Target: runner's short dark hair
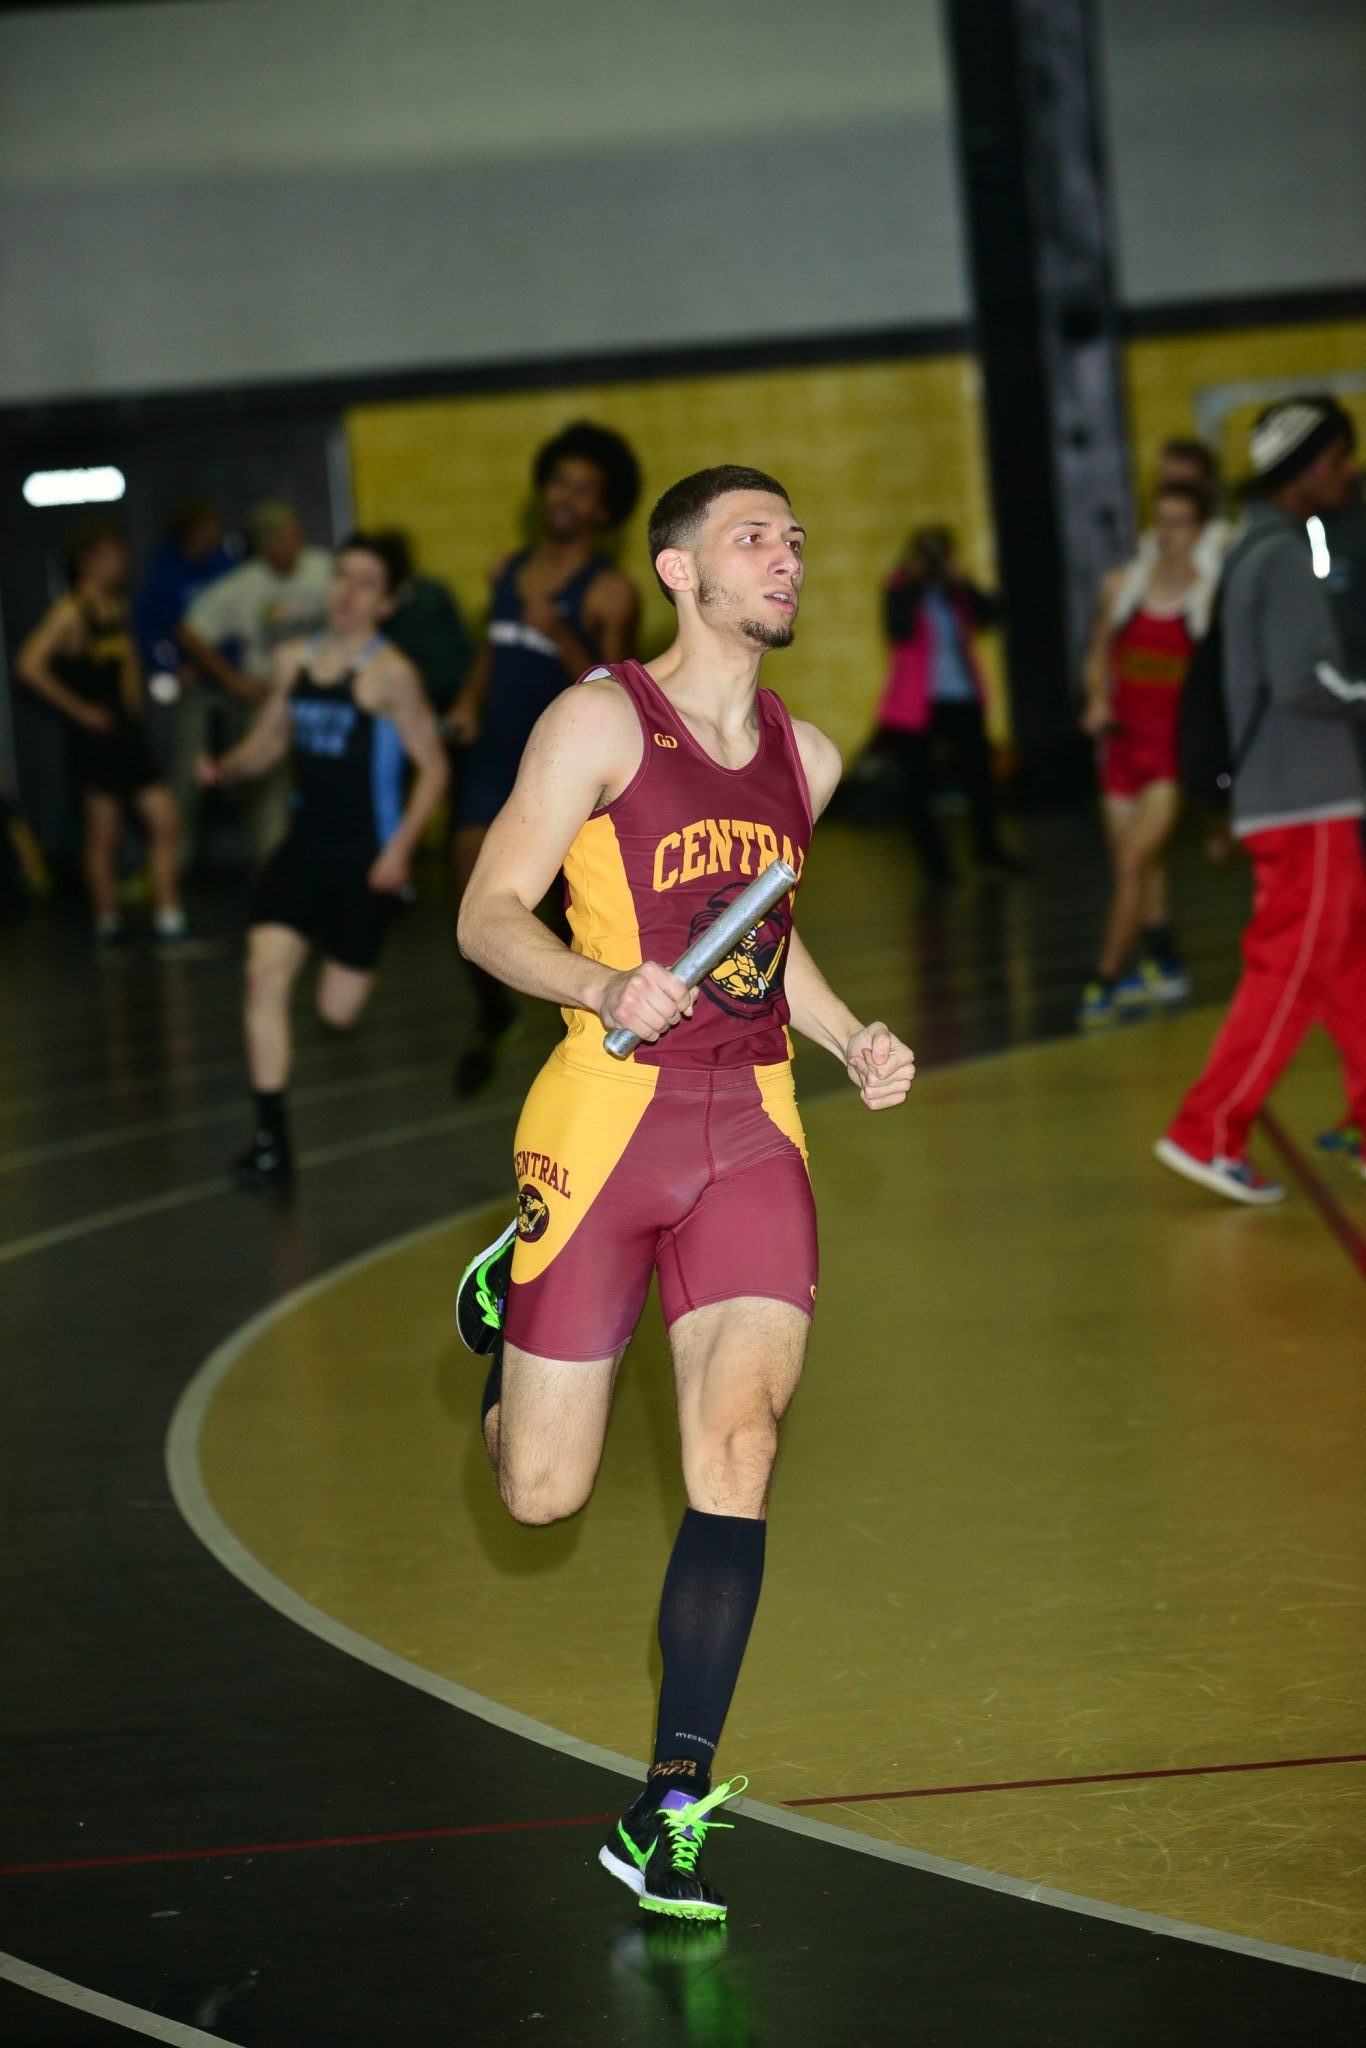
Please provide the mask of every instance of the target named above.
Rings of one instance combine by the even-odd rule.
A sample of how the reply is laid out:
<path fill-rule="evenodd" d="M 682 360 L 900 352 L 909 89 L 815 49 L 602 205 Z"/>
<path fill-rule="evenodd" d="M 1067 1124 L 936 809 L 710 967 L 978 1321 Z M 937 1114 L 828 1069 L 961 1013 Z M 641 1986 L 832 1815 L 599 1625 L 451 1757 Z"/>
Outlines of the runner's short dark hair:
<path fill-rule="evenodd" d="M 410 575 L 410 562 L 405 550 L 395 545 L 393 534 L 355 530 L 343 541 L 337 552 L 339 556 L 350 551 L 362 551 L 371 555 L 380 562 L 385 574 L 386 595 L 393 596 Z"/>
<path fill-rule="evenodd" d="M 738 465 L 720 465 L 685 476 L 662 495 L 651 513 L 648 534 L 649 557 L 653 565 L 662 549 L 691 545 L 712 504 L 720 497 L 738 491 L 759 492 L 779 497 L 791 504 L 788 492 L 776 478 L 755 468 Z M 671 605 L 675 597 L 655 571 L 656 577 Z"/>
<path fill-rule="evenodd" d="M 1184 437 L 1171 437 L 1163 442 L 1161 452 L 1162 456 L 1172 456 L 1189 462 L 1200 468 L 1211 494 L 1217 486 L 1219 474 L 1218 458 L 1208 444 L 1196 438 Z"/>
<path fill-rule="evenodd" d="M 630 516 L 638 502 L 641 484 L 639 464 L 629 444 L 618 432 L 586 420 L 572 422 L 538 450 L 533 463 L 533 483 L 539 493 L 561 461 L 572 458 L 593 464 L 601 474 L 611 527 L 621 526 Z"/>
<path fill-rule="evenodd" d="M 65 545 L 69 579 L 74 582 L 78 577 L 87 559 L 100 545 L 111 541 L 119 544 L 126 550 L 130 549 L 126 528 L 118 520 L 102 514 L 88 514 L 73 522 L 66 535 Z"/>
<path fill-rule="evenodd" d="M 383 543 L 390 556 L 394 572 L 393 589 L 397 590 L 412 579 L 416 567 L 411 538 L 405 529 L 397 527 L 376 530 L 375 539 Z"/>

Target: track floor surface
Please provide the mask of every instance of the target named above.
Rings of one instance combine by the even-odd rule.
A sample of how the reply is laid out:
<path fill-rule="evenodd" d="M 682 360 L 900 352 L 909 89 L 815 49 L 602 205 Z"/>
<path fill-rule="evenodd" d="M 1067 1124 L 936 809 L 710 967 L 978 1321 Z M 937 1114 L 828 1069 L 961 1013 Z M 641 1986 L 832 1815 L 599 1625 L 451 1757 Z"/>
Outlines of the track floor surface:
<path fill-rule="evenodd" d="M 358 2042 L 954 2043 L 1347 2042 L 1361 1990 L 1340 1976 L 990 1889 L 884 1856 L 908 1850 L 1263 1941 L 1348 1958 L 1361 1889 L 1343 1818 L 1361 1763 L 1045 1789 L 1017 1781 L 1365 1751 L 1350 1602 L 1359 1596 L 1360 1275 L 1303 1193 L 1274 1216 L 1212 1208 L 1145 1157 L 1152 1122 L 1188 1078 L 1210 1019 L 1154 1020 L 1094 1046 L 1066 1032 L 1100 910 L 1094 834 L 1067 819 L 1033 826 L 1034 877 L 926 901 L 893 836 L 823 833 L 803 900 L 805 936 L 856 1008 L 896 1020 L 923 1061 L 903 1130 L 878 1131 L 809 1050 L 800 1063 L 826 1241 L 821 1323 L 775 1496 L 775 1561 L 726 1748 L 764 1803 L 839 1823 L 841 1835 L 800 1837 L 749 1818 L 718 1849 L 733 1920 L 719 1945 L 650 1926 L 594 1865 L 602 1818 L 623 1804 L 616 1770 L 525 1737 L 325 1641 L 229 1574 L 181 1519 L 163 1462 L 171 1416 L 205 1360 L 237 1341 L 201 1440 L 208 1495 L 236 1536 L 299 1599 L 431 1673 L 628 1758 L 644 1745 L 653 1593 L 677 1501 L 660 1410 L 657 1336 L 644 1330 L 609 1448 L 614 1483 L 536 1558 L 491 1513 L 469 1427 L 473 1397 L 443 1322 L 466 1215 L 502 1202 L 514 1109 L 555 1028 L 539 1017 L 479 1103 L 455 1105 L 445 1083 L 465 1008 L 436 890 L 401 927 L 365 1032 L 343 1045 L 301 1028 L 296 1125 L 307 1168 L 289 1212 L 226 1193 L 219 1172 L 242 1129 L 235 960 L 96 967 L 61 905 L 7 934 L 0 1006 L 0 1449 L 7 1673 L 0 1712 L 8 1772 L 0 1920 L 0 2030 L 25 2048 L 137 2036 L 279 2048 Z M 1202 998 L 1227 991 L 1246 883 L 1182 857 L 1179 901 Z M 1297 1143 L 1335 1110 L 1332 1069 L 1312 1055 L 1276 1107 Z M 250 1321 L 407 1233 L 413 1244 L 327 1285 L 241 1345 Z M 1329 1188 L 1350 1229 L 1364 1227 L 1359 1182 Z M 984 1780 L 1014 1789 L 845 1803 Z M 81 2011 L 57 1981 L 128 2008 Z"/>

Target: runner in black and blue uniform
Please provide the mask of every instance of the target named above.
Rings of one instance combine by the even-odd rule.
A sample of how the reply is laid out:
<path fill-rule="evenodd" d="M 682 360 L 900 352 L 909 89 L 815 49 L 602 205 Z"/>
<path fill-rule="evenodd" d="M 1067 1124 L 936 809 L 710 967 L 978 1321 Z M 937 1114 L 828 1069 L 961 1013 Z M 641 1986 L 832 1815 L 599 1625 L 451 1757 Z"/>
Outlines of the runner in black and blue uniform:
<path fill-rule="evenodd" d="M 411 853 L 447 785 L 448 771 L 438 728 L 415 669 L 378 631 L 391 605 L 396 571 L 383 539 L 356 534 L 339 551 L 329 593 L 327 629 L 310 640 L 288 642 L 277 651 L 273 692 L 247 738 L 218 761 L 200 760 L 200 780 L 210 785 L 258 776 L 289 754 L 295 779 L 290 830 L 261 873 L 253 907 L 246 968 L 245 1037 L 256 1117 L 252 1146 L 233 1164 L 240 1185 L 285 1185 L 293 1178 L 284 1096 L 292 1056 L 288 1000 L 312 944 L 325 956 L 315 995 L 319 1017 L 334 1030 L 356 1024 L 373 988 L 382 938 L 395 897 L 408 884 Z M 405 763 L 418 771 L 404 802 Z"/>
<path fill-rule="evenodd" d="M 453 821 L 453 878 L 457 912 L 487 828 L 509 798 L 530 730 L 553 699 L 594 663 L 621 661 L 634 654 L 639 602 L 637 589 L 602 550 L 603 539 L 630 516 L 639 495 L 639 468 L 628 444 L 610 429 L 578 421 L 540 448 L 532 468 L 542 530 L 534 546 L 497 561 L 491 575 L 491 606 L 487 640 L 446 723 L 450 734 L 467 747 L 459 766 Z M 473 1094 L 491 1079 L 500 1045 L 516 1024 L 518 1013 L 505 988 L 473 963 L 467 963 L 476 1003 L 476 1033 L 456 1063 L 452 1082 L 460 1095 Z"/>

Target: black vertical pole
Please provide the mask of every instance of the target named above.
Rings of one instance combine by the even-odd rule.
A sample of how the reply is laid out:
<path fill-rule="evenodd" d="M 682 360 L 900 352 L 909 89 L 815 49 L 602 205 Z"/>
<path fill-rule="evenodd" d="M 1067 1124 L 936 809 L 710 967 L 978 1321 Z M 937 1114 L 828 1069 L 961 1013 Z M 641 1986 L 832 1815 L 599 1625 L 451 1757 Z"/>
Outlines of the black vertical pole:
<path fill-rule="evenodd" d="M 1007 629 L 1013 723 L 1024 797 L 1046 802 L 1085 786 L 1089 756 L 1075 734 L 1080 667 L 1097 581 L 1132 546 L 1132 503 L 1089 0 L 945 0 L 979 354 L 983 369 L 993 496 Z"/>

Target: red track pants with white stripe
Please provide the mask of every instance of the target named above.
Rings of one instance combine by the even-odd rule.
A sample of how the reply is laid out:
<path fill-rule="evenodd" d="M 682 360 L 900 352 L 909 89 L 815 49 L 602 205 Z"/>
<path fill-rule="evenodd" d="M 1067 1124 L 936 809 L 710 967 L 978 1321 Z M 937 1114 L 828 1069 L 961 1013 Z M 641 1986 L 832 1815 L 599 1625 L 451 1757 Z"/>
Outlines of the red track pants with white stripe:
<path fill-rule="evenodd" d="M 1323 1023 L 1343 1056 L 1348 1108 L 1356 1122 L 1366 1121 L 1366 875 L 1357 820 L 1349 818 L 1271 828 L 1250 834 L 1243 842 L 1254 866 L 1254 909 L 1242 941 L 1243 973 L 1201 1076 L 1187 1094 L 1167 1135 L 1199 1159 L 1242 1158 L 1250 1126 L 1267 1094 L 1313 1023 Z"/>

